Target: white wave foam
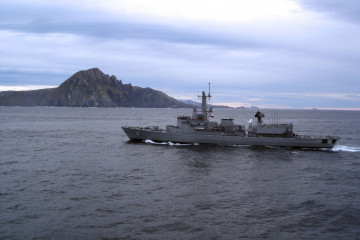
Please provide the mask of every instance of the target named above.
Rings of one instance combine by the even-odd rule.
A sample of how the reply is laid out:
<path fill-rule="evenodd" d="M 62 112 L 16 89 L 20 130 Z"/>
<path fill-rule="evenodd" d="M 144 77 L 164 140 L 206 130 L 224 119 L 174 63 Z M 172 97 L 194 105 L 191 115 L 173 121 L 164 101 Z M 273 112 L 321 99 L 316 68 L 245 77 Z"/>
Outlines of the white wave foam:
<path fill-rule="evenodd" d="M 162 145 L 177 146 L 185 146 L 194 145 L 192 144 L 183 144 L 179 143 L 167 142 L 155 142 L 151 140 L 148 139 L 144 141 L 146 143 L 158 145 Z"/>
<path fill-rule="evenodd" d="M 235 147 L 251 147 L 251 145 L 243 145 L 235 144 L 231 144 L 226 146 Z"/>
<path fill-rule="evenodd" d="M 341 145 L 338 145 L 334 146 L 331 150 L 331 151 L 342 152 L 360 152 L 360 147 L 352 147 Z"/>
<path fill-rule="evenodd" d="M 168 142 L 155 142 L 151 140 L 148 139 L 144 141 L 146 143 L 160 145 L 168 145 Z"/>

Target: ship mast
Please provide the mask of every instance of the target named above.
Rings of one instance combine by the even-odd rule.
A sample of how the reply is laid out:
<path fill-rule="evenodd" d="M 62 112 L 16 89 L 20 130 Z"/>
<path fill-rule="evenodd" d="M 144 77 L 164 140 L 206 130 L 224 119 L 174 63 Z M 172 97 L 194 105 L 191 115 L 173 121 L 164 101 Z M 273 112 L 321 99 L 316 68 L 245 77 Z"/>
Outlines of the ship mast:
<path fill-rule="evenodd" d="M 207 96 L 204 90 L 202 93 L 202 96 L 198 96 L 199 98 L 201 97 L 202 99 L 202 111 L 203 117 L 205 121 L 208 120 L 208 113 L 211 113 L 212 111 L 211 107 L 208 112 L 207 107 L 207 98 L 210 102 L 210 98 L 212 97 L 210 94 L 210 82 L 208 83 L 209 85 L 209 90 Z"/>

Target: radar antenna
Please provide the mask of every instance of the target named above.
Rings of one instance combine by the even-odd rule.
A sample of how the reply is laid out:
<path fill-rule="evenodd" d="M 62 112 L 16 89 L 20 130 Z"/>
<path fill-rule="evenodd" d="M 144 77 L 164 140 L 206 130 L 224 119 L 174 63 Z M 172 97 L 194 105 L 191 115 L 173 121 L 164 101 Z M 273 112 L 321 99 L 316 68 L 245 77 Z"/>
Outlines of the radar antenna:
<path fill-rule="evenodd" d="M 258 120 L 258 123 L 262 124 L 262 118 L 266 116 L 261 112 L 258 110 L 258 111 L 255 115 L 255 116 Z"/>

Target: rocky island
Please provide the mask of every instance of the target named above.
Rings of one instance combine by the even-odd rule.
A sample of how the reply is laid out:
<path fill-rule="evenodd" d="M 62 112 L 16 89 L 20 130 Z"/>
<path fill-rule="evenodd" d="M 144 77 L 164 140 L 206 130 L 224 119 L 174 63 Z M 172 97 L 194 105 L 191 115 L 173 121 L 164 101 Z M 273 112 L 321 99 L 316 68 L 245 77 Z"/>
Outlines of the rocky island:
<path fill-rule="evenodd" d="M 191 107 L 191 105 L 178 101 L 162 92 L 149 88 L 142 88 L 128 84 L 124 84 L 113 75 L 111 76 L 105 74 L 98 68 L 91 69 L 77 72 L 64 82 L 58 87 L 54 88 L 26 91 L 6 91 L 0 92 L 0 106 L 47 106 L 70 107 L 138 107 L 153 108 L 176 107 Z"/>

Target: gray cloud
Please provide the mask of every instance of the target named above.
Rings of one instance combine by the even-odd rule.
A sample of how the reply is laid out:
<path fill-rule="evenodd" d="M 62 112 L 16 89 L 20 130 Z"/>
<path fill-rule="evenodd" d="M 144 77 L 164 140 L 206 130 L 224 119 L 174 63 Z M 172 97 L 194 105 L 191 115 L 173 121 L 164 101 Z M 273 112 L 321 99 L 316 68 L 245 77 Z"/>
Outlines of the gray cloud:
<path fill-rule="evenodd" d="M 56 86 L 60 84 L 58 83 L 64 81 L 68 76 L 69 78 L 69 72 L 68 74 L 61 72 L 53 72 L 49 78 L 49 72 L 47 71 L 42 71 L 44 72 L 39 71 L 23 70 L 15 69 L 17 70 L 6 70 L 8 69 L 2 70 L 0 68 L 0 84 L 3 85 L 20 85 L 20 86 L 27 82 L 30 84 L 35 85 L 41 85 L 45 83 L 46 83 L 46 85 Z"/>
<path fill-rule="evenodd" d="M 350 21 L 354 21 L 358 23 L 360 23 L 360 1 L 356 0 L 297 0 L 303 7 L 316 11 L 328 13 L 337 17 L 340 18 Z"/>
<path fill-rule="evenodd" d="M 340 21 L 320 22 L 303 21 L 293 22 L 259 23 L 255 25 L 238 24 L 217 26 L 204 23 L 185 25 L 152 21 L 144 22 L 127 15 L 113 16 L 100 11 L 66 7 L 58 4 L 26 4 L 18 5 L 4 1 L 0 4 L 0 37 L 4 41 L 0 49 L 4 57 L 0 61 L 0 85 L 21 84 L 57 85 L 76 71 L 93 67 L 100 67 L 104 72 L 116 75 L 125 82 L 166 90 L 169 94 L 187 96 L 196 89 L 202 90 L 209 80 L 215 85 L 214 95 L 218 94 L 217 102 L 244 102 L 253 105 L 286 105 L 290 107 L 315 106 L 326 107 L 337 106 L 360 107 L 360 103 L 358 97 L 346 98 L 336 98 L 331 94 L 341 92 L 355 97 L 360 91 L 359 83 L 360 31 L 359 26 Z M 310 95 L 300 97 L 296 92 L 313 93 Z"/>
<path fill-rule="evenodd" d="M 209 31 L 202 32 L 198 30 L 190 29 L 185 29 L 163 25 L 155 24 L 124 22 L 41 22 L 37 21 L 37 22 L 18 24 L 0 24 L 0 29 L 41 34 L 48 33 L 66 33 L 91 37 L 112 39 L 121 40 L 134 39 L 164 41 L 169 42 L 195 44 L 206 45 L 206 44 L 215 45 L 220 45 L 224 47 L 251 48 L 254 47 L 265 47 L 265 43 L 259 44 L 246 39 L 235 39 L 228 36 L 218 36 L 213 32 Z"/>
<path fill-rule="evenodd" d="M 23 3 L 19 6 L 15 3 L 4 1 L 0 9 L 0 29 L 14 31 L 43 34 L 48 33 L 65 33 L 97 38 L 124 40 L 131 39 L 148 40 L 201 45 L 213 45 L 224 48 L 237 50 L 242 49 L 257 49 L 261 51 L 265 49 L 300 52 L 303 54 L 307 52 L 313 55 L 319 54 L 323 56 L 341 58 L 345 54 L 353 60 L 360 56 L 355 52 L 346 51 L 347 46 L 358 45 L 356 39 L 349 41 L 349 32 L 360 34 L 360 29 L 344 29 L 344 26 L 334 26 L 328 30 L 322 30 L 323 26 L 303 28 L 305 27 L 300 25 L 286 24 L 279 26 L 257 25 L 255 30 L 248 26 L 236 25 L 229 27 L 225 26 L 214 28 L 210 25 L 197 25 L 182 27 L 171 24 L 161 24 L 153 22 L 142 22 L 125 15 L 115 16 L 106 14 L 99 11 L 69 8 L 58 3 L 44 5 L 38 4 Z M 341 42 L 343 46 L 339 46 L 336 42 Z M 325 6 L 325 4 L 319 4 L 315 6 Z"/>

